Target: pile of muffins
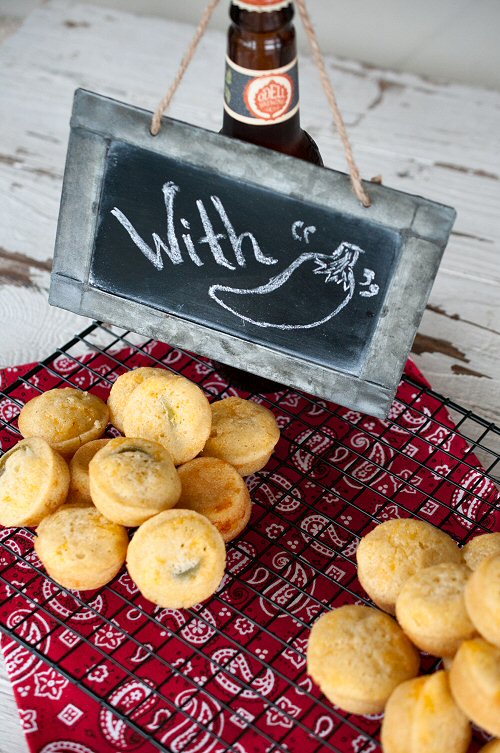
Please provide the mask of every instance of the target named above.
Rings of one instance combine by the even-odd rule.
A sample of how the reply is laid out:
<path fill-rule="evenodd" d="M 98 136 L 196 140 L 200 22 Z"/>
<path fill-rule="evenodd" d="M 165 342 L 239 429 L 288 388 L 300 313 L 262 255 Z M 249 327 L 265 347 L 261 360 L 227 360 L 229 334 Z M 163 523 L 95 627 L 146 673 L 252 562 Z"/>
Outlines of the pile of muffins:
<path fill-rule="evenodd" d="M 18 427 L 24 438 L 0 459 L 0 525 L 37 527 L 35 549 L 48 574 L 66 589 L 90 590 L 102 587 L 116 576 L 126 561 L 129 573 L 142 594 L 157 605 L 167 608 L 190 608 L 212 595 L 223 579 L 226 559 L 225 543 L 237 537 L 248 524 L 251 513 L 251 499 L 243 477 L 262 469 L 267 463 L 280 436 L 278 425 L 271 411 L 254 402 L 233 396 L 210 404 L 200 388 L 185 377 L 163 369 L 146 367 L 123 373 L 113 385 L 107 404 L 95 395 L 72 388 L 53 389 L 30 400 L 19 414 Z M 102 437 L 110 421 L 124 435 L 109 439 Z M 136 529 L 130 541 L 130 529 Z"/>
<path fill-rule="evenodd" d="M 324 615 L 312 627 L 307 654 L 309 673 L 330 701 L 347 712 L 358 714 L 377 714 L 385 711 L 381 734 L 384 753 L 466 753 L 471 739 L 471 722 L 500 739 L 500 533 L 483 534 L 471 539 L 462 549 L 444 532 L 422 521 L 411 519 L 397 519 L 380 524 L 361 540 L 357 551 L 358 579 L 378 609 L 362 605 L 345 605 Z M 444 669 L 418 678 L 420 656 L 417 649 L 443 659 Z M 481 753 L 500 753 L 500 740 L 492 740 Z"/>

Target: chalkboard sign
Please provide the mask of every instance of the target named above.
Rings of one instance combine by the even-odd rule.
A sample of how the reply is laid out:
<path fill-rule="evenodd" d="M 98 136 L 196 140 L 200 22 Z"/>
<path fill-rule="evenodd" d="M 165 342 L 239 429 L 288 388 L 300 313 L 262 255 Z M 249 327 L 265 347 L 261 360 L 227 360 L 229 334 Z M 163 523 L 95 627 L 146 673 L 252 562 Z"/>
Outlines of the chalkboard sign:
<path fill-rule="evenodd" d="M 150 114 L 89 92 L 76 91 L 50 295 L 51 303 L 146 334 L 375 415 L 384 415 L 391 403 L 455 217 L 454 209 L 372 184 L 369 189 L 373 205 L 363 209 L 352 193 L 347 176 L 166 118 L 158 137 L 149 134 Z"/>

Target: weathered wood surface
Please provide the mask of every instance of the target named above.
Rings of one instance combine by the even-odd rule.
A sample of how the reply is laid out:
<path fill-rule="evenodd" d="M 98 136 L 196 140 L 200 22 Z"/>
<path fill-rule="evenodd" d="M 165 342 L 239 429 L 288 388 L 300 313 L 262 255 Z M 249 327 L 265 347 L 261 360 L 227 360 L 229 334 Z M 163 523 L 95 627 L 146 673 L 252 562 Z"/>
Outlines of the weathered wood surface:
<path fill-rule="evenodd" d="M 0 662 L 0 727 L 1 731 L 0 738 L 0 753 L 28 753 L 28 747 L 24 735 L 21 730 L 17 708 L 10 683 L 2 659 Z"/>
<path fill-rule="evenodd" d="M 458 219 L 414 347 L 416 359 L 436 389 L 488 417 L 500 421 L 500 314 L 500 265 L 499 261 L 500 199 L 500 93 L 451 85 L 436 85 L 420 78 L 367 68 L 357 63 L 329 59 L 328 64 L 350 132 L 363 176 L 383 175 L 384 183 L 456 206 Z M 0 161 L 0 252 L 1 268 L 0 309 L 4 324 L 0 347 L 0 364 L 10 364 L 44 356 L 84 324 L 77 316 L 47 308 L 46 299 L 73 90 L 80 85 L 151 109 L 168 85 L 193 30 L 187 26 L 54 0 L 33 13 L 19 31 L 4 42 L 1 49 L 2 111 L 9 114 L 3 121 Z M 216 129 L 220 126 L 224 41 L 219 32 L 209 32 L 174 102 L 171 115 Z M 343 170 L 344 158 L 313 64 L 306 57 L 301 66 L 303 123 L 319 143 L 327 164 Z"/>
<path fill-rule="evenodd" d="M 419 77 L 378 70 L 354 62 L 328 58 L 329 67 L 363 176 L 383 175 L 384 184 L 456 206 L 458 218 L 414 346 L 415 359 L 437 390 L 493 421 L 500 422 L 500 93 L 454 85 L 438 85 Z M 83 327 L 86 319 L 49 307 L 46 302 L 68 133 L 68 123 L 74 89 L 81 86 L 152 110 L 167 88 L 192 33 L 192 27 L 59 0 L 50 0 L 28 18 L 24 25 L 0 45 L 0 99 L 2 116 L 0 150 L 0 366 L 41 359 Z M 217 130 L 221 122 L 224 38 L 219 32 L 208 32 L 170 111 L 172 116 Z M 308 58 L 301 59 L 302 123 L 318 142 L 327 165 L 344 170 L 344 158 L 314 66 Z M 5 700 L 6 683 L 0 678 L 0 753 L 20 753 L 26 750 L 11 703 Z"/>

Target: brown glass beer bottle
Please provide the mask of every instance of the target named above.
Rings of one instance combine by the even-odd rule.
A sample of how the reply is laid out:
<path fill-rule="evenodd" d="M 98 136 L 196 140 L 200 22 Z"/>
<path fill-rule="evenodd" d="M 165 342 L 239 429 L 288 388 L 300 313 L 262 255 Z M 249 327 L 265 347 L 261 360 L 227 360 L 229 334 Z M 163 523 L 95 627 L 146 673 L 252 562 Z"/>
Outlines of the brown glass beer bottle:
<path fill-rule="evenodd" d="M 224 116 L 222 134 L 275 150 L 319 165 L 323 164 L 317 145 L 300 126 L 298 74 L 296 37 L 293 23 L 294 9 L 292 0 L 232 0 L 230 9 L 231 25 L 229 29 L 224 94 Z"/>

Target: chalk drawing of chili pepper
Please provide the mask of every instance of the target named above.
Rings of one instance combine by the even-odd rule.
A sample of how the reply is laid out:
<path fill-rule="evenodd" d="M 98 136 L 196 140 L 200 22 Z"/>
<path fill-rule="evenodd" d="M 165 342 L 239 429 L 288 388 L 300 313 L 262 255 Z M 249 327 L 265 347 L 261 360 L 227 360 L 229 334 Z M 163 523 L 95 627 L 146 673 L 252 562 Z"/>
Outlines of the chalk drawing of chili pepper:
<path fill-rule="evenodd" d="M 309 329 L 322 325 L 338 314 L 352 299 L 355 289 L 354 268 L 363 249 L 349 242 L 343 242 L 330 254 L 307 252 L 303 253 L 283 271 L 264 284 L 253 288 L 236 288 L 219 284 L 211 285 L 208 292 L 211 298 L 224 308 L 242 320 L 263 328 L 275 328 L 284 330 L 297 329 Z M 290 315 L 290 305 L 285 318 L 283 311 L 291 302 L 289 294 L 293 276 L 297 275 L 302 277 L 307 274 L 324 275 L 324 283 L 332 286 L 326 297 L 321 293 L 323 311 L 319 312 L 307 302 L 305 306 L 299 309 L 297 316 L 298 322 L 282 321 Z M 255 314 L 245 311 L 247 302 L 253 311 L 260 309 L 263 313 L 277 301 L 279 296 L 281 306 L 277 306 L 278 318 L 275 322 L 256 318 Z M 304 321 L 308 314 L 310 321 Z M 268 311 L 267 318 L 272 318 Z"/>

